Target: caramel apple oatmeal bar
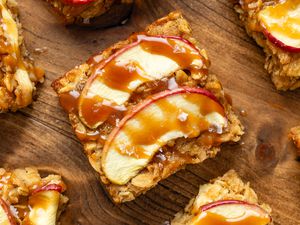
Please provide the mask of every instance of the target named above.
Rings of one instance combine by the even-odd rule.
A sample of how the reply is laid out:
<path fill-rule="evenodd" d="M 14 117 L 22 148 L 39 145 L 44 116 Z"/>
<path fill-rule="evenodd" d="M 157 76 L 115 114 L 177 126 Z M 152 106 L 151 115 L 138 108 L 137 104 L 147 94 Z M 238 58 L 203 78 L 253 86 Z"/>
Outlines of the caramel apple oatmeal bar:
<path fill-rule="evenodd" d="M 70 121 L 74 130 L 84 147 L 85 152 L 93 168 L 100 173 L 101 180 L 113 200 L 117 203 L 131 201 L 186 165 L 200 162 L 217 154 L 222 143 L 239 141 L 243 131 L 242 125 L 226 99 L 221 85 L 216 76 L 208 72 L 209 62 L 205 50 L 199 48 L 197 42 L 191 35 L 191 28 L 180 12 L 174 12 L 150 25 L 142 32 L 131 35 L 127 40 L 121 41 L 90 58 L 88 61 L 68 72 L 62 77 L 53 82 L 53 87 L 58 94 L 62 107 L 68 112 Z"/>
<path fill-rule="evenodd" d="M 223 176 L 215 179 L 206 184 L 200 186 L 199 192 L 196 198 L 191 199 L 189 203 L 182 212 L 177 213 L 174 219 L 172 220 L 171 225 L 214 225 L 219 224 L 226 225 L 235 224 L 252 225 L 256 224 L 263 225 L 269 225 L 273 224 L 270 214 L 272 209 L 266 204 L 260 203 L 256 194 L 249 184 L 242 181 L 235 171 L 231 170 Z"/>
<path fill-rule="evenodd" d="M 1 59 L 0 64 L 1 68 L 0 75 L 0 112 L 15 111 L 21 108 L 28 106 L 31 102 L 36 89 L 35 86 L 38 82 L 43 82 L 44 78 L 44 71 L 41 69 L 34 66 L 33 62 L 30 58 L 23 41 L 21 24 L 19 23 L 17 5 L 15 0 L 0 0 L 1 19 L 0 24 L 0 49 Z"/>
<path fill-rule="evenodd" d="M 61 193 L 66 192 L 66 186 L 59 175 L 49 175 L 46 177 L 41 177 L 37 169 L 33 168 L 18 169 L 12 170 L 7 170 L 3 168 L 0 168 L 0 224 L 15 225 L 19 224 L 26 225 L 39 225 L 43 224 L 52 225 L 56 224 L 68 201 L 68 198 Z"/>
<path fill-rule="evenodd" d="M 248 34 L 263 48 L 266 55 L 265 68 L 270 75 L 273 82 L 278 90 L 293 90 L 300 87 L 300 32 L 299 28 L 300 22 L 299 18 L 300 6 L 300 0 L 287 0 L 283 1 L 275 0 L 235 0 L 235 9 L 244 25 Z"/>

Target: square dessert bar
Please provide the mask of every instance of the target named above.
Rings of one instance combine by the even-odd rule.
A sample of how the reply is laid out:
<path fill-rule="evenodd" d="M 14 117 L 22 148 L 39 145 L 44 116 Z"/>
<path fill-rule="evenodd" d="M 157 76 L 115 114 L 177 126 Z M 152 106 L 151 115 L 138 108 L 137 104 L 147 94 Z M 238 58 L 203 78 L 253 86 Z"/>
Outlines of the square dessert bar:
<path fill-rule="evenodd" d="M 248 34 L 262 47 L 266 55 L 265 68 L 268 71 L 275 86 L 279 90 L 293 90 L 300 87 L 300 32 L 298 28 L 300 24 L 299 17 L 300 2 L 292 0 L 281 1 L 273 0 L 235 0 L 235 9 L 244 25 Z"/>
<path fill-rule="evenodd" d="M 0 168 L 0 220 L 1 224 L 8 224 L 12 225 L 21 224 L 56 224 L 68 201 L 68 198 L 61 193 L 66 192 L 66 186 L 59 175 L 49 175 L 46 177 L 41 177 L 38 171 L 34 168 L 17 169 L 13 170 L 7 170 L 3 168 Z"/>
<path fill-rule="evenodd" d="M 267 204 L 259 203 L 257 195 L 248 183 L 244 183 L 240 178 L 235 171 L 231 170 L 222 177 L 219 177 L 211 181 L 207 184 L 201 185 L 198 194 L 195 198 L 191 199 L 189 203 L 182 212 L 177 213 L 174 219 L 172 220 L 171 225 L 199 225 L 230 224 L 247 224 L 252 225 L 256 224 L 265 225 L 272 225 L 272 219 L 270 215 L 271 209 Z"/>
<path fill-rule="evenodd" d="M 15 0 L 0 0 L 0 18 L 0 65 L 1 69 L 0 74 L 0 112 L 15 111 L 28 105 L 32 102 L 32 98 L 35 92 L 35 85 L 39 82 L 43 82 L 44 78 L 44 71 L 34 66 L 33 62 L 30 58 L 27 51 L 26 51 L 22 35 L 21 23 L 19 23 L 17 5 Z"/>
<path fill-rule="evenodd" d="M 45 0 L 53 6 L 56 10 L 65 20 L 66 24 L 75 24 L 89 26 L 105 27 L 119 24 L 128 18 L 132 8 L 134 0 Z"/>
<path fill-rule="evenodd" d="M 180 12 L 174 12 L 150 25 L 142 32 L 134 34 L 126 40 L 117 43 L 92 57 L 88 61 L 68 72 L 62 77 L 53 82 L 53 87 L 58 94 L 62 106 L 68 112 L 70 121 L 77 136 L 84 146 L 85 153 L 94 169 L 100 174 L 101 180 L 112 199 L 117 203 L 133 200 L 139 195 L 144 193 L 162 180 L 189 164 L 199 163 L 210 157 L 214 157 L 220 149 L 222 143 L 239 141 L 243 131 L 242 125 L 226 99 L 221 85 L 216 76 L 208 72 L 209 62 L 205 50 L 199 48 L 197 42 L 191 35 L 191 28 Z"/>

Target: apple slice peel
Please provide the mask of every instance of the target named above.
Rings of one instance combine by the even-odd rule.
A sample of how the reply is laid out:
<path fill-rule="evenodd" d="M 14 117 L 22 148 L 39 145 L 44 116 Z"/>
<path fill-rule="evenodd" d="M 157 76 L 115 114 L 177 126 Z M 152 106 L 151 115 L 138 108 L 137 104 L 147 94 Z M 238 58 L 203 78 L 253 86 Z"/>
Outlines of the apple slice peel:
<path fill-rule="evenodd" d="M 294 53 L 300 53 L 300 0 L 286 0 L 277 4 L 268 6 L 261 11 L 258 16 L 261 24 L 263 28 L 263 32 L 270 42 L 276 46 L 286 51 Z"/>
<path fill-rule="evenodd" d="M 8 204 L 0 197 L 0 225 L 16 225 L 16 222 Z"/>
<path fill-rule="evenodd" d="M 93 65 L 94 69 L 93 75 L 89 78 L 83 90 L 79 100 L 78 109 L 79 116 L 82 122 L 87 126 L 91 128 L 95 128 L 102 124 L 105 120 L 106 116 L 98 118 L 98 115 L 101 114 L 101 110 L 95 110 L 95 114 L 90 108 L 94 106 L 100 106 L 103 99 L 109 101 L 114 105 L 123 105 L 129 99 L 132 92 L 143 83 L 168 77 L 179 69 L 188 69 L 183 67 L 203 68 L 203 57 L 195 46 L 183 38 L 170 36 L 152 36 L 138 35 L 136 41 L 117 52 L 107 59 Z M 143 46 L 144 43 L 152 43 L 160 43 L 164 46 L 173 46 L 172 55 L 169 51 L 167 55 L 160 54 L 158 46 L 149 49 Z M 180 56 L 190 60 L 183 60 L 184 63 L 189 62 L 189 65 L 180 65 Z M 87 104 L 88 101 L 93 103 Z M 168 42 L 172 41 L 172 45 Z"/>
<path fill-rule="evenodd" d="M 191 225 L 208 225 L 221 223 L 225 225 L 226 224 L 230 225 L 237 224 L 254 225 L 252 224 L 261 225 L 267 225 L 271 223 L 272 219 L 266 210 L 260 207 L 260 206 L 243 201 L 237 200 L 221 200 L 214 202 L 210 203 L 201 207 L 201 211 L 193 219 Z"/>
<path fill-rule="evenodd" d="M 131 113 L 127 114 L 109 136 L 103 150 L 102 159 L 102 168 L 107 178 L 112 182 L 120 185 L 125 184 L 150 162 L 152 158 L 159 149 L 169 141 L 182 137 L 189 138 L 196 137 L 203 131 L 207 130 L 212 126 L 217 126 L 223 129 L 227 123 L 224 108 L 217 100 L 214 95 L 204 89 L 183 87 L 178 89 L 165 91 L 150 97 L 135 107 Z M 201 114 L 201 107 L 211 109 L 204 115 Z M 179 120 L 178 116 L 183 113 L 187 114 L 185 120 Z M 172 107 L 170 111 L 166 111 L 168 107 Z M 209 118 L 207 122 L 206 117 Z"/>
<path fill-rule="evenodd" d="M 30 221 L 30 224 L 35 225 L 54 225 L 56 224 L 57 214 L 60 198 L 60 192 L 62 191 L 62 187 L 60 185 L 54 184 L 50 184 L 39 188 L 32 192 L 32 194 L 29 199 L 29 205 L 31 210 L 30 211 L 27 219 Z"/>

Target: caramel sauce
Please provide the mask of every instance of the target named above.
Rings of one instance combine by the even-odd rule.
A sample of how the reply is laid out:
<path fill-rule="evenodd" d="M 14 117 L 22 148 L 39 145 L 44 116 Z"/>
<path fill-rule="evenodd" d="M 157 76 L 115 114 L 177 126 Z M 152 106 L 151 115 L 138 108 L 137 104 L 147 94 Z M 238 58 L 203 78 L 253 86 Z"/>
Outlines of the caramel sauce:
<path fill-rule="evenodd" d="M 20 195 L 18 198 L 18 202 L 11 205 L 17 210 L 17 215 L 19 220 L 22 221 L 21 225 L 32 225 L 32 222 L 30 222 L 29 215 L 30 212 L 33 207 L 37 207 L 42 208 L 44 209 L 48 207 L 47 205 L 49 200 L 47 197 L 43 196 L 43 192 L 38 192 L 38 193 L 28 196 L 24 196 Z M 5 172 L 4 174 L 0 176 L 0 189 L 1 191 L 5 184 L 5 186 L 10 186 L 14 187 L 15 186 L 13 182 L 13 176 L 11 172 Z M 30 189 L 38 184 L 34 184 L 31 188 L 30 186 L 29 189 Z"/>
<path fill-rule="evenodd" d="M 46 208 L 47 210 L 49 200 L 48 196 L 45 196 L 43 192 L 44 191 L 40 192 L 39 192 L 30 196 L 29 199 L 28 204 L 30 209 L 31 208 L 40 208 L 45 210 Z M 50 191 L 52 190 L 48 190 L 48 192 Z M 55 192 L 57 191 L 52 191 Z"/>
<path fill-rule="evenodd" d="M 123 126 L 122 130 L 128 138 L 130 144 L 117 143 L 113 143 L 113 147 L 119 151 L 122 154 L 128 155 L 137 158 L 147 158 L 152 157 L 147 154 L 144 146 L 147 146 L 155 144 L 159 141 L 162 136 L 172 131 L 179 131 L 186 135 L 185 136 L 190 138 L 198 136 L 201 132 L 206 131 L 210 128 L 210 124 L 205 120 L 204 116 L 212 112 L 217 112 L 224 116 L 224 110 L 219 104 L 214 102 L 214 100 L 200 94 L 190 93 L 180 94 L 186 101 L 199 106 L 200 111 L 194 114 L 190 113 L 186 113 L 187 117 L 183 120 L 178 119 L 179 115 L 185 112 L 177 106 L 169 101 L 168 97 L 157 100 L 155 103 L 151 103 L 160 109 L 161 116 L 152 116 L 148 113 L 144 113 L 144 109 L 134 115 L 134 120 L 139 124 L 138 127 L 134 126 L 126 125 Z M 165 143 L 161 143 L 163 146 Z"/>
<path fill-rule="evenodd" d="M 133 92 L 132 91 L 129 86 L 131 82 L 136 81 L 142 81 L 143 83 L 150 80 L 143 74 L 142 68 L 135 62 L 131 62 L 127 64 L 123 65 L 118 64 L 118 60 L 114 59 L 114 60 L 110 61 L 106 64 L 104 68 L 99 71 L 95 72 L 99 75 L 95 78 L 100 82 L 113 89 L 129 93 Z"/>
<path fill-rule="evenodd" d="M 29 225 L 36 224 L 37 219 L 47 215 L 48 218 L 50 218 L 49 214 L 45 214 L 49 209 L 50 208 L 54 206 L 54 204 L 59 204 L 59 197 L 60 193 L 54 190 L 46 190 L 48 191 L 43 191 L 32 194 L 29 198 L 28 203 L 28 207 L 30 211 L 26 214 L 26 216 L 22 222 L 22 225 Z M 51 194 L 49 197 L 49 192 L 52 192 L 54 195 Z M 51 215 L 51 216 L 55 216 L 56 215 Z"/>
<path fill-rule="evenodd" d="M 64 93 L 59 94 L 59 100 L 61 105 L 65 111 L 69 113 L 73 112 L 77 112 L 78 105 L 78 101 L 80 94 L 78 91 L 74 90 L 72 90 L 72 91 Z"/>
<path fill-rule="evenodd" d="M 15 209 L 17 209 L 19 219 L 22 220 L 27 216 L 30 210 L 29 211 L 28 202 L 28 197 L 24 196 L 19 196 L 18 203 L 14 205 L 13 205 Z M 2 190 L 5 185 L 7 189 L 11 188 L 9 186 L 13 187 L 15 186 L 13 182 L 12 173 L 10 172 L 5 172 L 4 174 L 0 176 L 0 190 Z"/>
<path fill-rule="evenodd" d="M 86 132 L 82 133 L 84 132 L 75 131 L 75 133 L 77 137 L 80 141 L 96 141 L 98 140 L 100 136 L 100 133 L 97 129 L 96 131 L 90 132 Z"/>
<path fill-rule="evenodd" d="M 177 63 L 181 68 L 186 69 L 202 69 L 192 64 L 196 60 L 200 60 L 204 62 L 205 62 L 205 60 L 202 56 L 198 51 L 198 50 L 193 49 L 193 52 L 191 49 L 184 47 L 186 46 L 181 46 L 177 43 L 175 39 L 168 38 L 157 41 L 153 38 L 141 35 L 142 36 L 138 36 L 138 38 L 141 42 L 140 44 L 143 50 L 144 50 L 152 54 L 161 55 L 171 59 Z M 191 45 L 191 43 L 186 42 L 186 44 Z"/>
<path fill-rule="evenodd" d="M 300 39 L 300 33 L 298 28 L 295 28 L 300 26 L 300 15 L 299 17 L 300 9 L 300 0 L 287 0 L 282 2 L 275 5 L 266 7 L 260 14 L 260 19 L 264 20 L 268 19 L 267 18 L 272 18 L 272 22 L 268 20 L 269 21 L 262 21 L 267 30 L 278 33 L 283 34 L 288 37 L 292 39 Z M 267 17 L 265 18 L 267 19 L 263 19 L 266 15 Z"/>
<path fill-rule="evenodd" d="M 100 96 L 96 96 L 93 98 L 87 98 L 83 101 L 81 106 L 82 110 L 82 115 L 84 118 L 86 123 L 91 124 L 97 124 L 97 123 L 106 121 L 112 114 L 116 114 L 120 111 L 118 107 L 119 106 L 114 103 L 110 102 L 108 103 L 112 105 L 105 105 L 103 104 L 103 100 Z"/>
<path fill-rule="evenodd" d="M 17 25 L 13 18 L 11 14 L 6 8 L 5 3 L 0 3 L 1 19 L 1 26 L 2 32 L 6 34 L 1 37 L 6 39 L 0 41 L 0 53 L 2 54 L 1 59 L 7 67 L 8 65 L 12 71 L 9 71 L 15 73 L 19 69 L 25 70 L 30 74 L 34 75 L 37 80 L 41 79 L 44 75 L 44 70 L 32 66 L 27 64 L 21 54 L 19 39 L 19 35 Z"/>
<path fill-rule="evenodd" d="M 177 171 L 182 165 L 193 162 L 193 157 L 190 155 L 186 153 L 182 153 L 179 151 L 168 147 L 164 147 L 164 149 L 161 149 L 155 154 L 150 163 L 157 163 L 162 173 L 164 169 L 166 169 L 170 171 Z"/>
<path fill-rule="evenodd" d="M 222 142 L 221 137 L 220 139 L 220 134 L 219 134 L 215 132 L 212 132 L 206 131 L 202 133 L 199 137 L 197 141 L 203 145 L 206 146 L 210 147 L 213 146 L 219 146 Z"/>
<path fill-rule="evenodd" d="M 248 113 L 246 110 L 242 109 L 240 111 L 240 115 L 244 117 L 245 117 L 249 114 Z"/>
<path fill-rule="evenodd" d="M 220 215 L 214 213 L 208 212 L 204 212 L 200 214 L 193 219 L 191 224 L 194 225 L 266 225 L 270 223 L 270 219 L 265 217 L 264 218 L 253 215 L 248 215 L 242 218 L 238 219 L 230 220 Z"/>
<path fill-rule="evenodd" d="M 79 106 L 81 110 L 81 114 L 84 120 L 84 123 L 90 127 L 95 127 L 107 120 L 110 115 L 120 110 L 117 104 L 113 100 L 105 99 L 96 93 L 90 93 L 88 89 L 93 82 L 99 82 L 111 89 L 120 91 L 131 95 L 134 90 L 130 84 L 138 82 L 141 84 L 153 80 L 153 78 L 149 77 L 138 63 L 137 61 L 133 61 L 123 64 L 118 61 L 118 56 L 114 56 L 106 60 L 106 62 L 101 61 L 93 65 L 92 74 L 84 90 L 81 95 L 82 99 L 82 104 Z M 138 45 L 145 51 L 155 55 L 161 55 L 173 60 L 178 64 L 180 68 L 187 69 L 201 70 L 202 69 L 192 64 L 197 60 L 205 63 L 205 60 L 199 52 L 191 46 L 191 44 L 184 40 L 185 45 L 179 44 L 177 38 L 167 38 L 153 37 L 142 35 L 136 35 L 136 45 Z M 108 104 L 103 104 L 104 101 L 109 102 L 113 106 L 108 106 Z M 126 52 L 127 49 L 123 49 L 119 51 Z"/>

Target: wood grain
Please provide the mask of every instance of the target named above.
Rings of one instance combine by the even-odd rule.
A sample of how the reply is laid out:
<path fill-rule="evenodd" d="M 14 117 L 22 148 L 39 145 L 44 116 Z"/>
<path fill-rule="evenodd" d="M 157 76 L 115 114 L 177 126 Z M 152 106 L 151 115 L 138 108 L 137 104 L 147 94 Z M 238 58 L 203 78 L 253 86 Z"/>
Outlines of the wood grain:
<path fill-rule="evenodd" d="M 269 203 L 273 209 L 275 225 L 298 225 L 300 220 L 300 163 L 296 161 L 295 148 L 286 138 L 289 128 L 300 123 L 300 91 L 288 92 L 279 92 L 275 90 L 263 68 L 264 56 L 263 52 L 246 34 L 228 0 L 172 0 L 145 0 L 135 8 L 131 19 L 126 25 L 103 30 L 92 30 L 64 27 L 48 5 L 42 0 L 19 0 L 21 15 L 27 47 L 32 53 L 35 48 L 47 47 L 48 51 L 41 54 L 32 54 L 39 66 L 45 68 L 47 75 L 45 83 L 39 87 L 37 102 L 20 112 L 0 114 L 0 166 L 13 167 L 35 166 L 43 171 L 62 174 L 68 186 L 69 205 L 61 221 L 63 225 L 75 224 L 80 225 L 91 224 L 95 225 L 152 224 L 163 224 L 175 215 L 177 211 L 181 210 L 198 191 L 198 186 L 232 168 L 236 169 L 245 181 L 250 181 L 262 201 Z M 246 133 L 241 143 L 233 146 L 225 146 L 217 158 L 208 160 L 200 165 L 193 165 L 162 182 L 155 188 L 135 201 L 118 206 L 113 205 L 99 184 L 97 175 L 90 166 L 79 143 L 73 134 L 66 115 L 59 106 L 57 97 L 50 85 L 53 80 L 86 59 L 93 53 L 101 50 L 115 42 L 127 37 L 131 32 L 142 30 L 144 26 L 176 9 L 181 10 L 190 22 L 194 31 L 194 35 L 207 50 L 212 62 L 212 71 L 218 75 L 226 90 L 232 97 L 236 112 L 246 111 L 247 116 L 240 116 L 246 128 Z"/>

